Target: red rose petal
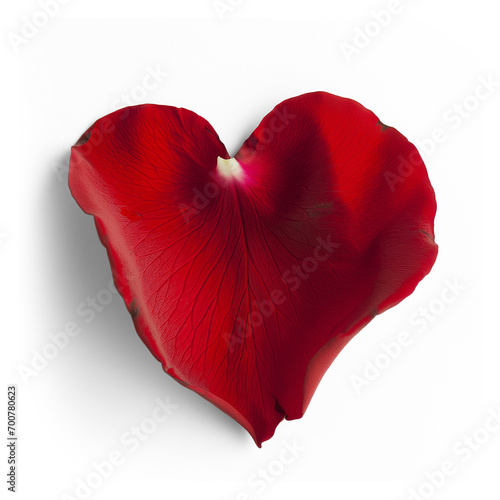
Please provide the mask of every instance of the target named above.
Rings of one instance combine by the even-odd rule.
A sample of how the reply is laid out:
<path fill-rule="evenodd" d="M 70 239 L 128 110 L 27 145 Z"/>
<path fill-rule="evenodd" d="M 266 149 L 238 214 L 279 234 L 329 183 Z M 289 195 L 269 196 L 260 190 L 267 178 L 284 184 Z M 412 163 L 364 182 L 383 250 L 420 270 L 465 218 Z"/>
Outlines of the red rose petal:
<path fill-rule="evenodd" d="M 123 297 L 141 338 L 169 374 L 219 407 L 246 428 L 258 445 L 272 436 L 280 420 L 301 418 L 324 372 L 349 340 L 376 315 L 406 298 L 432 267 L 437 253 L 433 230 L 436 201 L 423 163 L 414 146 L 396 130 L 381 123 L 374 114 L 356 102 L 317 91 L 284 101 L 265 117 L 232 161 L 214 130 L 203 118 L 185 109 L 153 105 L 124 108 L 97 121 L 72 149 L 69 184 L 73 195 L 84 211 L 94 216 L 101 241 L 107 248 L 116 285 Z"/>

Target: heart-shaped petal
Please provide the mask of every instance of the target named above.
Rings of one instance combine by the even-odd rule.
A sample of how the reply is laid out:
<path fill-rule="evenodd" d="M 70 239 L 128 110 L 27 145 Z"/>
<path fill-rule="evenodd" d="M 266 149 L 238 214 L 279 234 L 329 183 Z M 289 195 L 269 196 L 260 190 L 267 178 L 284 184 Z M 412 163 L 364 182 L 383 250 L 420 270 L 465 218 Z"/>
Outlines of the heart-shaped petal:
<path fill-rule="evenodd" d="M 258 445 L 272 436 L 280 420 L 301 418 L 322 376 L 346 343 L 376 315 L 406 298 L 431 268 L 438 253 L 434 238 L 435 197 L 423 162 L 414 146 L 395 129 L 382 124 L 373 113 L 356 102 L 319 91 L 284 101 L 266 116 L 233 159 L 209 123 L 191 111 L 167 106 L 147 105 L 124 108 L 96 121 L 72 149 L 69 181 L 72 194 L 85 212 L 94 216 L 101 240 L 107 249 L 116 285 L 132 315 L 136 330 L 167 373 L 223 410 L 247 429 Z"/>

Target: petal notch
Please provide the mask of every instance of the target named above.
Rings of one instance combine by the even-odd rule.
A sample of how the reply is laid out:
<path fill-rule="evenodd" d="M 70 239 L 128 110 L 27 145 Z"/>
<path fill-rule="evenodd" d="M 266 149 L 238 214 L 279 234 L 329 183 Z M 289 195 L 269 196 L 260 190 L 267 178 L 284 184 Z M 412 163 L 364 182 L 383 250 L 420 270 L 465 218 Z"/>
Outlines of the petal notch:
<path fill-rule="evenodd" d="M 320 91 L 285 100 L 266 116 L 232 159 L 209 123 L 191 111 L 167 106 L 146 105 L 124 108 L 98 120 L 72 149 L 69 179 L 71 193 L 84 211 L 94 216 L 101 241 L 107 249 L 116 286 L 123 297 L 139 335 L 167 373 L 229 414 L 249 431 L 258 446 L 271 437 L 282 418 L 295 419 L 302 417 L 322 376 L 346 343 L 376 315 L 403 300 L 430 270 L 437 256 L 433 224 L 436 208 L 435 197 L 423 162 L 415 147 L 395 129 L 382 124 L 374 114 L 356 102 Z"/>

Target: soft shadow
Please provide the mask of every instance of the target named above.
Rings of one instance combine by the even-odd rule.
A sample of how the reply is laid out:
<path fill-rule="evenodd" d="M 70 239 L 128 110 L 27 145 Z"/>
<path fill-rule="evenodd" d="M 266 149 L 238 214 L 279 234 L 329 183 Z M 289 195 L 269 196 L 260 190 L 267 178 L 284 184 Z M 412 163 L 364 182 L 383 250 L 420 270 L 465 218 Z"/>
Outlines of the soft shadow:
<path fill-rule="evenodd" d="M 107 372 L 116 378 L 116 383 L 126 387 L 128 382 L 139 383 L 159 394 L 166 394 L 186 412 L 200 419 L 200 426 L 207 426 L 222 430 L 241 442 L 248 442 L 249 435 L 239 424 L 195 393 L 182 386 L 164 372 L 161 366 L 147 349 L 135 331 L 132 320 L 120 296 L 115 295 L 113 301 L 100 312 L 95 320 L 87 324 L 77 312 L 77 306 L 107 287 L 112 276 L 106 252 L 99 240 L 93 218 L 82 211 L 73 198 L 68 186 L 67 170 L 61 179 L 61 173 L 69 164 L 69 152 L 61 154 L 57 160 L 59 178 L 51 167 L 41 202 L 41 212 L 38 216 L 43 222 L 39 235 L 44 244 L 40 256 L 44 279 L 52 285 L 43 301 L 51 308 L 52 324 L 63 326 L 66 321 L 75 321 L 84 327 L 86 339 L 91 343 L 90 347 L 78 344 L 87 360 L 91 358 L 93 367 L 106 367 Z M 92 335 L 92 329 L 99 331 L 99 335 Z"/>
<path fill-rule="evenodd" d="M 239 144 L 234 148 L 229 151 L 230 157 L 234 157 L 237 153 L 246 140 L 247 140 L 257 127 L 261 120 L 262 119 L 257 119 L 254 121 L 252 121 L 251 125 L 247 126 L 241 133 L 238 138 L 237 144 Z"/>

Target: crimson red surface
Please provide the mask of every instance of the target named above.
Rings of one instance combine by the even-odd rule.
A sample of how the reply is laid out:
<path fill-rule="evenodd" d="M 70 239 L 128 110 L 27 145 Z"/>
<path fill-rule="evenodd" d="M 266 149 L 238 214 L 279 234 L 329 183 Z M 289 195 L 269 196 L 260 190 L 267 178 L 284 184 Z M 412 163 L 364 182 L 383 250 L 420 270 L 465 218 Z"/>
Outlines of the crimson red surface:
<path fill-rule="evenodd" d="M 394 128 L 383 125 L 373 113 L 354 101 L 319 91 L 285 100 L 266 116 L 235 156 L 242 169 L 242 176 L 228 179 L 217 170 L 217 157 L 230 158 L 211 124 L 191 111 L 168 106 L 146 105 L 124 108 L 98 120 L 72 149 L 69 183 L 74 198 L 85 212 L 94 216 L 100 239 L 107 249 L 115 282 L 132 316 L 137 332 L 168 374 L 218 406 L 245 427 L 258 445 L 272 436 L 281 420 L 302 417 L 325 371 L 352 336 L 378 314 L 404 300 L 431 269 L 438 253 L 434 238 L 435 197 L 423 161 L 413 145 Z"/>

